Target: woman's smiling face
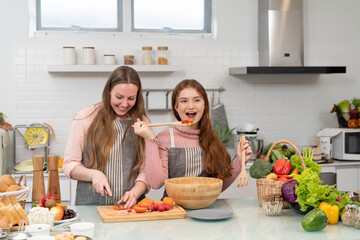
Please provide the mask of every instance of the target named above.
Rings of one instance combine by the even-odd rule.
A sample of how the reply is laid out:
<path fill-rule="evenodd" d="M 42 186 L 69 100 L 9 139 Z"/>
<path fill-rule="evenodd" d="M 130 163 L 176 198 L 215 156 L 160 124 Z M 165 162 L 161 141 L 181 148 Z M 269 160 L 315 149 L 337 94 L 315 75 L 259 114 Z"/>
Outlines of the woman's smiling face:
<path fill-rule="evenodd" d="M 177 112 L 179 115 L 182 121 L 188 119 L 189 119 L 193 120 L 193 124 L 188 127 L 196 129 L 198 128 L 198 124 L 202 117 L 204 111 L 205 105 L 204 99 L 203 98 L 198 92 L 195 88 L 189 87 L 187 87 L 180 91 L 176 101 L 175 107 L 174 107 Z"/>
<path fill-rule="evenodd" d="M 113 88 L 110 92 L 110 103 L 113 109 L 118 116 L 123 119 L 128 117 L 127 112 L 135 105 L 137 98 L 138 87 L 134 84 L 130 83 L 122 83 L 115 85 Z"/>

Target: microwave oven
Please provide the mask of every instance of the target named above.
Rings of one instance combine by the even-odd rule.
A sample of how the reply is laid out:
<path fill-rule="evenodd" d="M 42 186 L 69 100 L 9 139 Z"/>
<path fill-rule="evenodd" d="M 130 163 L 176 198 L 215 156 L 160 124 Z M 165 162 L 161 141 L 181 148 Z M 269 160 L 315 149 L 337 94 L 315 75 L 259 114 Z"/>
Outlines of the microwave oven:
<path fill-rule="evenodd" d="M 356 160 L 360 161 L 360 129 L 342 128 L 334 128 L 332 129 L 324 129 L 322 136 L 320 136 L 320 148 L 327 149 L 330 156 L 331 157 L 338 160 Z"/>

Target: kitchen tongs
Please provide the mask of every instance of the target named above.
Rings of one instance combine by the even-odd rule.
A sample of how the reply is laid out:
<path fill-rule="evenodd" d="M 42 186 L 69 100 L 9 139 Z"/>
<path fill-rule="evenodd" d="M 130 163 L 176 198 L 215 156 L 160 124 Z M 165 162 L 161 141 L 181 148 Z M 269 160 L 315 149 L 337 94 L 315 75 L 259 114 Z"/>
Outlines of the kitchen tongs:
<path fill-rule="evenodd" d="M 237 185 L 239 188 L 241 183 L 241 187 L 246 186 L 247 186 L 248 182 L 248 177 L 245 168 L 245 159 L 246 155 L 245 153 L 245 149 L 241 151 L 242 165 L 242 166 L 238 181 L 238 185 Z M 241 146 L 242 148 L 245 141 L 245 136 L 246 135 L 242 134 L 241 141 Z"/>
<path fill-rule="evenodd" d="M 122 208 L 120 206 L 114 198 L 114 197 L 109 195 L 106 189 L 104 187 L 104 191 L 107 196 L 111 199 L 114 205 L 120 209 Z"/>

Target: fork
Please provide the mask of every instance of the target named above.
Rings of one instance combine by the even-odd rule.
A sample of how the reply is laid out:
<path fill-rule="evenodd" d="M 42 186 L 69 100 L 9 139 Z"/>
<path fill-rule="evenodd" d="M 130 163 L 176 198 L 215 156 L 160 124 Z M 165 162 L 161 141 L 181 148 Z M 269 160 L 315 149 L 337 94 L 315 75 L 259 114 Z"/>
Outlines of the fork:
<path fill-rule="evenodd" d="M 242 168 L 239 177 L 238 181 L 238 185 L 237 185 L 239 188 L 241 183 L 241 187 L 246 186 L 247 186 L 248 182 L 248 177 L 245 168 L 245 149 L 241 151 L 242 163 Z M 242 133 L 241 142 L 241 147 L 243 147 L 245 139 L 245 135 L 243 134 Z"/>

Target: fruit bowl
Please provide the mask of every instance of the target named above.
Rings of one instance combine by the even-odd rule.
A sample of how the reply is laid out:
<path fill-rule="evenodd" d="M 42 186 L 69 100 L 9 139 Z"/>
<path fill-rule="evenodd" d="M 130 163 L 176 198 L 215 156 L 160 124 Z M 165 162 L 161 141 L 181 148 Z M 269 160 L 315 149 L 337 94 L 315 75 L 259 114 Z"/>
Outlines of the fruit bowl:
<path fill-rule="evenodd" d="M 183 177 L 179 178 L 174 178 L 165 180 L 165 188 L 168 195 L 174 199 L 175 203 L 185 208 L 192 209 L 199 209 L 204 208 L 215 202 L 221 192 L 223 183 L 221 179 L 205 177 Z"/>

